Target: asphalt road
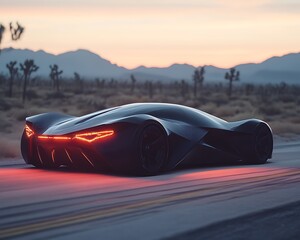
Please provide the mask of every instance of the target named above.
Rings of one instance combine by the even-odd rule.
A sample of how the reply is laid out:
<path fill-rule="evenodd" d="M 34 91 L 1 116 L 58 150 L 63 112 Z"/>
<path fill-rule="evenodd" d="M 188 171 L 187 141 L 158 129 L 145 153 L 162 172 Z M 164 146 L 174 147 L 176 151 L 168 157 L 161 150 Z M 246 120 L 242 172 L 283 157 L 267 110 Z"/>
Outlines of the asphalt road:
<path fill-rule="evenodd" d="M 190 169 L 181 169 L 158 176 L 152 177 L 139 177 L 119 176 L 100 173 L 74 172 L 64 168 L 54 171 L 36 169 L 26 165 L 20 160 L 5 160 L 0 162 L 0 239 L 112 239 L 270 239 L 300 239 L 300 141 L 276 144 L 274 151 L 273 158 L 268 164 L 260 165 L 205 165 Z"/>

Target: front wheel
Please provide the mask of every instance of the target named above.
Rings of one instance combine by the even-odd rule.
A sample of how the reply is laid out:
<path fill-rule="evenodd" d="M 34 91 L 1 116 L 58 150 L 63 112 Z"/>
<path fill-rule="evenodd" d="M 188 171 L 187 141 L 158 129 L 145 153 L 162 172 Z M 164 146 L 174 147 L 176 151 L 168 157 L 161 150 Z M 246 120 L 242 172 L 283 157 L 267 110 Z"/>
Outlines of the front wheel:
<path fill-rule="evenodd" d="M 161 172 L 163 167 L 167 160 L 168 154 L 168 142 L 167 135 L 164 128 L 159 124 L 154 122 L 150 122 L 143 127 L 139 135 L 138 146 L 138 168 L 139 174 L 146 175 L 156 175 Z"/>

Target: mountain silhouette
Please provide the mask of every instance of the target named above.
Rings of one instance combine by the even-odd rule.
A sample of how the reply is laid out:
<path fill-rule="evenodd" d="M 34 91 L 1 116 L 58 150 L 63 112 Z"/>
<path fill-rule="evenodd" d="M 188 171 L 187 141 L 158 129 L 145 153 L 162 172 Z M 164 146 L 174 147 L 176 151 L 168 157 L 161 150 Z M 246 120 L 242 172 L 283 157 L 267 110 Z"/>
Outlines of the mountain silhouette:
<path fill-rule="evenodd" d="M 187 64 L 173 64 L 168 67 L 148 67 L 142 66 L 132 69 L 128 69 L 124 67 L 116 65 L 96 54 L 87 50 L 80 49 L 75 51 L 71 51 L 56 55 L 46 52 L 42 50 L 34 51 L 27 49 L 22 49 L 6 48 L 1 51 L 0 58 L 0 73 L 7 74 L 6 64 L 11 61 L 23 62 L 27 59 L 33 59 L 40 68 L 36 74 L 42 77 L 49 77 L 50 70 L 49 65 L 57 64 L 63 71 L 63 77 L 73 77 L 74 72 L 78 73 L 85 79 L 106 78 L 129 79 L 131 74 L 134 74 L 138 80 L 154 80 L 171 81 L 184 79 L 191 82 L 195 66 Z M 234 66 L 241 74 L 241 82 L 259 84 L 284 82 L 294 84 L 300 84 L 300 53 L 291 53 L 281 56 L 272 57 L 260 63 L 254 63 L 242 64 Z M 220 68 L 210 65 L 206 67 L 205 82 L 217 82 L 224 81 L 224 76 L 228 69 Z"/>

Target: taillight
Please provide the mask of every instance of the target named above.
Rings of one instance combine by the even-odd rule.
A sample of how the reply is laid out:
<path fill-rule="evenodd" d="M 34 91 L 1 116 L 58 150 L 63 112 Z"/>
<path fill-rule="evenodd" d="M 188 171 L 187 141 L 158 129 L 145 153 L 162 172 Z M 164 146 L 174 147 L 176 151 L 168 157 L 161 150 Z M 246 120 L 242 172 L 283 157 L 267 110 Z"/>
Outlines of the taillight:
<path fill-rule="evenodd" d="M 25 128 L 25 132 L 27 137 L 30 138 L 34 133 L 34 132 L 26 123 Z"/>
<path fill-rule="evenodd" d="M 114 131 L 113 130 L 110 130 L 106 131 L 92 132 L 77 134 L 74 137 L 74 139 L 76 139 L 88 142 L 92 142 L 96 140 L 105 138 L 113 135 L 114 133 Z"/>
<path fill-rule="evenodd" d="M 38 136 L 38 139 L 47 139 L 62 140 L 71 140 L 72 138 L 71 137 L 59 136 L 51 136 L 42 135 Z"/>
<path fill-rule="evenodd" d="M 76 134 L 72 136 L 61 136 L 45 135 L 41 135 L 37 136 L 38 139 L 43 140 L 74 140 L 72 139 L 77 140 L 88 142 L 91 142 L 111 136 L 115 133 L 114 132 L 113 130 L 106 130 L 108 131 L 91 132 Z"/>

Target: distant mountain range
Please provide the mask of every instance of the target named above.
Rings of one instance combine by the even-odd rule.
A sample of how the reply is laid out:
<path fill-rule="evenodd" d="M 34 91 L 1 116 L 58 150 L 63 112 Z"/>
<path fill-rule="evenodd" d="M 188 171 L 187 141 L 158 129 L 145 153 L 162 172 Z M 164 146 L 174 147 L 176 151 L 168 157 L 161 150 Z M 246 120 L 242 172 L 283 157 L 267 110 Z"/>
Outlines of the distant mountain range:
<path fill-rule="evenodd" d="M 73 77 L 75 71 L 86 79 L 105 78 L 128 79 L 133 73 L 137 80 L 154 80 L 171 81 L 184 79 L 191 82 L 195 66 L 187 64 L 174 64 L 165 68 L 141 66 L 133 69 L 129 69 L 112 63 L 96 54 L 86 50 L 81 50 L 72 51 L 57 55 L 51 54 L 41 50 L 35 51 L 24 49 L 20 49 L 6 48 L 1 51 L 0 58 L 0 73 L 4 74 L 8 74 L 6 64 L 11 61 L 23 62 L 27 59 L 33 59 L 38 66 L 40 67 L 36 75 L 47 77 L 49 76 L 49 65 L 56 64 L 63 70 L 63 77 Z M 254 83 L 277 83 L 282 82 L 300 84 L 300 53 L 291 53 L 278 57 L 272 57 L 260 63 L 241 64 L 233 67 L 240 71 L 241 77 L 241 82 Z M 210 65 L 206 67 L 205 82 L 215 82 L 224 81 L 224 76 L 228 69 L 220 68 Z"/>

